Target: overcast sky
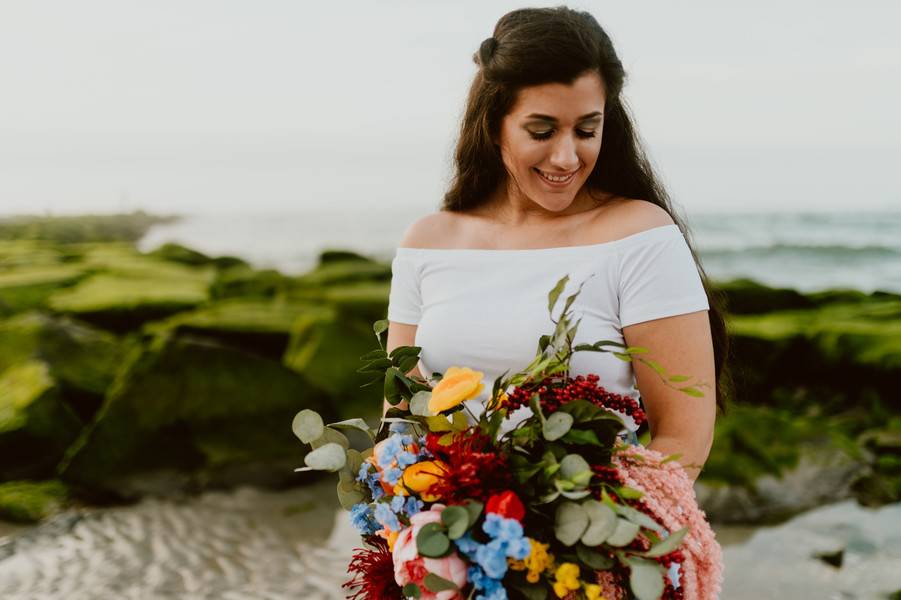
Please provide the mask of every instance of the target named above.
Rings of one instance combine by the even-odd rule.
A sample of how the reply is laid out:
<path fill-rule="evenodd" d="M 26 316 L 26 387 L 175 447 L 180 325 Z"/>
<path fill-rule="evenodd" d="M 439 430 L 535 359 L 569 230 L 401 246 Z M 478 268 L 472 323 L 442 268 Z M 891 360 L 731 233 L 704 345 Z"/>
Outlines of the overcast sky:
<path fill-rule="evenodd" d="M 152 0 L 0 1 L 0 213 L 111 211 L 138 208 L 173 212 L 302 212 L 321 209 L 346 210 L 347 206 L 436 209 L 449 173 L 449 160 L 466 89 L 476 68 L 470 57 L 503 13 L 527 4 L 503 1 L 378 0 L 349 2 Z M 689 210 L 818 210 L 901 207 L 901 190 L 892 174 L 901 160 L 901 35 L 901 2 L 762 1 L 741 3 L 660 0 L 651 2 L 572 2 L 567 5 L 591 11 L 611 35 L 629 74 L 625 94 L 654 161 L 676 200 Z"/>

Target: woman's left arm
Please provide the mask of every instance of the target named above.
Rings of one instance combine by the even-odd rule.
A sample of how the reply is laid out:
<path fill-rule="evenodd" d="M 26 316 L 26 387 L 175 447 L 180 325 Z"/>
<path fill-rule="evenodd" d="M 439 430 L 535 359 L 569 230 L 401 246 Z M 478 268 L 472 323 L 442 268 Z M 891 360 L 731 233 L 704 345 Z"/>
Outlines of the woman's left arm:
<path fill-rule="evenodd" d="M 716 412 L 715 368 L 712 340 L 707 309 L 706 310 L 647 321 L 623 327 L 623 334 L 626 345 L 647 348 L 649 353 L 638 355 L 658 362 L 669 375 L 688 375 L 690 380 L 670 385 L 681 387 L 689 385 L 703 391 L 704 397 L 694 397 L 666 385 L 652 368 L 635 359 L 632 360 L 637 384 L 648 420 L 651 437 L 648 447 L 665 455 L 678 453 L 682 455 L 677 461 L 685 470 L 692 481 L 697 479 L 712 447 Z"/>

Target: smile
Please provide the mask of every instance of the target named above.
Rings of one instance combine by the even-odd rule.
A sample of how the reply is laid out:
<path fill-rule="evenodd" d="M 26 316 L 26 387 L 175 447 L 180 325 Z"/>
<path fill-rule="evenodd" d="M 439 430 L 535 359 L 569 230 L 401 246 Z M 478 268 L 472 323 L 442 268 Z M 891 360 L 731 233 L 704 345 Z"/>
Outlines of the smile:
<path fill-rule="evenodd" d="M 546 183 L 556 186 L 562 186 L 568 184 L 573 178 L 578 171 L 577 170 L 565 176 L 555 175 L 545 173 L 536 168 L 534 169 Z"/>

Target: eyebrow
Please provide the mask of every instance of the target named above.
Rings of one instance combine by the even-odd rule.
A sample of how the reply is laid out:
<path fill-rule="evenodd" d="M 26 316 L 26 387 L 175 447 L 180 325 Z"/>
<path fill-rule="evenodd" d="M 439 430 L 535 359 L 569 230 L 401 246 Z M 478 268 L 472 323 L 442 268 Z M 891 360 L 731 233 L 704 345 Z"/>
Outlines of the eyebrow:
<path fill-rule="evenodd" d="M 552 116 L 537 113 L 533 113 L 526 116 L 526 118 L 531 119 L 536 119 L 551 122 L 557 122 L 556 118 Z M 578 118 L 577 121 L 583 121 L 589 119 L 593 117 L 602 116 L 602 113 L 598 111 L 594 111 Z"/>

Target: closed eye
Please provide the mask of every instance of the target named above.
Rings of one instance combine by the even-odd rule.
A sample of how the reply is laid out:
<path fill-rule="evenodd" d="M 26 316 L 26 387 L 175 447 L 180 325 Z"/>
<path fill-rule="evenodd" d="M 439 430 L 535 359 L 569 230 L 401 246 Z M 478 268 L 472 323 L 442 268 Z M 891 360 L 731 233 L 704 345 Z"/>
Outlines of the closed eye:
<path fill-rule="evenodd" d="M 546 140 L 550 138 L 554 130 L 550 130 L 546 132 L 530 132 L 531 138 L 540 141 Z M 586 139 L 592 138 L 596 137 L 596 131 L 589 131 L 576 130 L 577 135 L 581 138 Z"/>

